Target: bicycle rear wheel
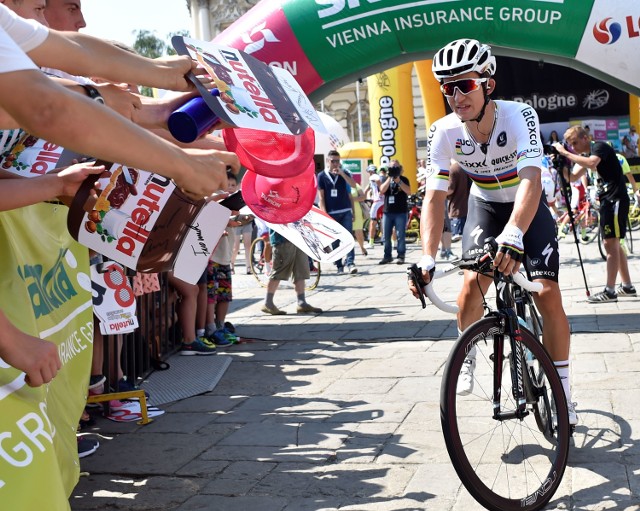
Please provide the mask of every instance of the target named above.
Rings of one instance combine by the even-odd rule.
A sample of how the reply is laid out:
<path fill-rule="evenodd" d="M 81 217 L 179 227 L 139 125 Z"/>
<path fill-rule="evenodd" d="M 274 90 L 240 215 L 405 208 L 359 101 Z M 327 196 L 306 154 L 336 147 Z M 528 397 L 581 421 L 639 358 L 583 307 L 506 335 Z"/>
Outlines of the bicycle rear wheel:
<path fill-rule="evenodd" d="M 555 493 L 561 481 L 566 465 L 569 445 L 570 431 L 564 391 L 556 370 L 545 350 L 526 329 L 522 329 L 522 345 L 534 355 L 534 360 L 523 367 L 533 367 L 535 371 L 523 371 L 527 399 L 526 414 L 520 418 L 494 418 L 493 396 L 494 376 L 494 345 L 503 330 L 498 317 L 487 317 L 475 323 L 463 333 L 451 352 L 445 369 L 441 394 L 441 420 L 445 440 L 452 463 L 461 481 L 473 497 L 487 509 L 499 511 L 534 511 L 543 508 Z M 513 411 L 517 408 L 512 393 L 512 375 L 513 356 L 505 354 L 502 361 L 501 398 L 501 412 Z M 476 365 L 473 372 L 474 388 L 471 394 L 462 397 L 456 393 L 457 382 L 466 357 L 475 346 Z M 540 427 L 541 411 L 549 416 Z M 505 335 L 505 351 L 510 351 L 510 342 Z"/>
<path fill-rule="evenodd" d="M 633 238 L 631 222 L 630 218 L 628 218 L 627 221 L 627 229 L 625 237 L 625 242 L 627 249 L 627 255 L 629 255 L 633 254 L 634 250 L 633 243 Z"/>
<path fill-rule="evenodd" d="M 595 240 L 598 235 L 599 227 L 599 214 L 594 208 L 590 208 L 581 219 L 579 223 L 579 232 L 578 238 L 581 244 L 588 244 Z"/>
<path fill-rule="evenodd" d="M 258 237 L 252 242 L 250 252 L 250 264 L 252 274 L 262 287 L 267 287 L 268 279 L 271 268 L 271 263 L 270 250 L 266 250 L 268 243 L 268 241 L 261 237 Z"/>
<path fill-rule="evenodd" d="M 315 289 L 319 282 L 321 274 L 321 265 L 319 261 L 313 261 L 313 267 L 310 271 L 310 278 L 306 282 L 305 286 L 305 290 L 309 291 Z"/>

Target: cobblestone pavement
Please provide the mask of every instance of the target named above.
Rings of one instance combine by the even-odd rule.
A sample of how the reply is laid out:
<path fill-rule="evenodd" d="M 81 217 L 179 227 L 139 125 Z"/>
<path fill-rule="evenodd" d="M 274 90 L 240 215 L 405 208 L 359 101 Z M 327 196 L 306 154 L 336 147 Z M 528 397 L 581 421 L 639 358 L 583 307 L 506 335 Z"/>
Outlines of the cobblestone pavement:
<path fill-rule="evenodd" d="M 101 418 L 92 434 L 100 435 L 101 449 L 81 462 L 82 469 L 90 474 L 82 478 L 71 499 L 72 510 L 343 511 L 471 510 L 480 508 L 461 485 L 446 453 L 439 422 L 439 395 L 443 366 L 456 334 L 454 319 L 430 305 L 425 310 L 407 293 L 404 266 L 377 264 L 383 250 L 378 245 L 367 257 L 357 257 L 358 275 L 340 275 L 325 267 L 318 290 L 308 293 L 309 302 L 326 310 L 322 315 L 296 315 L 294 288 L 284 284 L 276 294 L 275 303 L 289 314 L 275 318 L 259 312 L 264 293 L 239 263 L 230 318 L 246 341 L 219 355 L 234 359 L 214 391 L 165 406 L 167 413 L 147 426 L 112 423 Z M 610 304 L 588 304 L 575 244 L 563 240 L 561 286 L 572 329 L 572 386 L 580 418 L 562 485 L 548 509 L 611 510 L 640 510 L 640 298 L 626 298 Z M 599 291 L 604 284 L 605 266 L 595 244 L 580 247 L 591 292 Z M 441 296 L 452 301 L 459 287 L 458 275 L 439 286 Z M 632 274 L 640 284 L 639 257 L 629 258 Z M 407 253 L 407 263 L 420 259 L 417 244 Z"/>

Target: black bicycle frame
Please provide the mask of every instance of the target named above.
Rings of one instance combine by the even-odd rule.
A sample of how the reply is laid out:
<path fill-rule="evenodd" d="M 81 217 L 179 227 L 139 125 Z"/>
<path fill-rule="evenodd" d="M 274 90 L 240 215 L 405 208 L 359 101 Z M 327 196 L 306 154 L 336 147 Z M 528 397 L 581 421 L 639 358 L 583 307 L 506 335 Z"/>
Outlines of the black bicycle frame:
<path fill-rule="evenodd" d="M 526 408 L 526 399 L 524 379 L 524 369 L 523 365 L 524 357 L 520 327 L 516 310 L 516 306 L 511 287 L 513 284 L 505 281 L 499 272 L 494 272 L 494 284 L 497 290 L 496 303 L 502 325 L 503 332 L 493 335 L 494 349 L 493 357 L 494 361 L 493 404 L 494 413 L 493 418 L 500 421 L 516 418 L 521 419 L 528 415 Z M 511 364 L 512 394 L 517 405 L 515 411 L 505 412 L 501 411 L 501 392 L 502 372 L 504 356 L 504 339 L 505 333 L 509 336 L 511 347 L 511 356 L 514 360 Z"/>

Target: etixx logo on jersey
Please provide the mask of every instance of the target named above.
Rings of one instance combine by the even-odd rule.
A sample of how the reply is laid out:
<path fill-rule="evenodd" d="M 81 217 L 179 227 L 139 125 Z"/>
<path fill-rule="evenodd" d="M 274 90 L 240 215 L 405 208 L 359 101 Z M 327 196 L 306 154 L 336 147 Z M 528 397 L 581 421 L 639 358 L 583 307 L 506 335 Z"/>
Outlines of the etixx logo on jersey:
<path fill-rule="evenodd" d="M 595 23 L 592 30 L 594 38 L 598 43 L 605 45 L 611 45 L 617 42 L 625 32 L 629 39 L 639 37 L 640 35 L 640 17 L 628 15 L 624 17 L 624 23 L 620 23 L 611 17 L 607 17 L 602 20 Z"/>

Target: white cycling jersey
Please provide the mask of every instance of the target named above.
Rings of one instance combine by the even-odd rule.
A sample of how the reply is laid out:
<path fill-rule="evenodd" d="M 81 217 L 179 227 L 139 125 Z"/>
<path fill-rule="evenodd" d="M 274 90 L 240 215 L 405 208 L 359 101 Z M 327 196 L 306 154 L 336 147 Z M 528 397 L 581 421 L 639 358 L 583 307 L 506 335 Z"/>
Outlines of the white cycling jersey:
<path fill-rule="evenodd" d="M 520 180 L 517 174 L 525 167 L 542 167 L 543 148 L 540 136 L 538 116 L 532 107 L 524 103 L 496 100 L 496 119 L 488 144 L 479 144 L 468 131 L 462 121 L 453 113 L 448 115 L 432 124 L 428 139 L 428 167 L 434 174 L 427 180 L 426 189 L 448 191 L 449 169 L 452 160 L 456 160 L 473 181 L 470 193 L 486 201 L 507 203 L 514 201 Z"/>

